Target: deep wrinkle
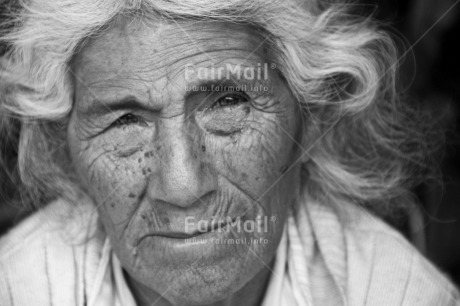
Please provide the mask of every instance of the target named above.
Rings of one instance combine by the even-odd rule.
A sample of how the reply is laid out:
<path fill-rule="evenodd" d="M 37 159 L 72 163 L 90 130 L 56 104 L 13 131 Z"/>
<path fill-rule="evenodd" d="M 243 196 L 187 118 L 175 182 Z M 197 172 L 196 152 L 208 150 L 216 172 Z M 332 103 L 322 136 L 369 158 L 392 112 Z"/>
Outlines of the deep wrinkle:
<path fill-rule="evenodd" d="M 279 181 L 280 169 L 293 162 L 292 152 L 297 146 L 285 133 L 295 134 L 299 123 L 297 103 L 277 71 L 270 69 L 268 80 L 185 80 L 184 68 L 187 61 L 211 67 L 213 63 L 251 65 L 266 61 L 262 50 L 252 51 L 261 40 L 245 28 L 232 24 L 216 28 L 214 24 L 184 22 L 194 42 L 177 26 L 169 24 L 152 29 L 148 27 L 132 29 L 120 23 L 87 44 L 75 59 L 74 71 L 77 75 L 75 105 L 68 128 L 68 139 L 73 163 L 79 171 L 79 178 L 98 207 L 99 215 L 113 246 L 114 251 L 126 272 L 135 293 L 141 290 L 153 301 L 160 297 L 160 305 L 182 305 L 187 303 L 221 305 L 251 299 L 258 302 L 270 274 L 267 268 L 272 261 L 282 232 L 287 210 L 298 193 L 300 166 L 294 167 Z M 224 234 L 233 239 L 267 239 L 267 245 L 177 245 L 167 233 L 185 233 L 186 216 L 194 216 L 196 220 L 224 219 L 228 217 L 254 220 L 258 217 L 275 216 L 279 222 L 271 223 L 266 233 L 230 232 Z M 222 97 L 236 92 L 188 93 L 187 86 L 212 82 L 217 84 L 232 82 L 237 84 L 262 84 L 271 90 L 264 92 L 247 92 L 248 99 L 230 99 L 230 105 L 214 103 Z M 255 289 L 260 293 L 257 297 L 248 297 Z M 139 304 L 149 302 L 136 295 Z M 94 105 L 101 102 L 108 103 L 104 106 Z M 129 120 L 119 120 L 129 114 Z M 223 31 L 229 35 L 217 34 Z"/>

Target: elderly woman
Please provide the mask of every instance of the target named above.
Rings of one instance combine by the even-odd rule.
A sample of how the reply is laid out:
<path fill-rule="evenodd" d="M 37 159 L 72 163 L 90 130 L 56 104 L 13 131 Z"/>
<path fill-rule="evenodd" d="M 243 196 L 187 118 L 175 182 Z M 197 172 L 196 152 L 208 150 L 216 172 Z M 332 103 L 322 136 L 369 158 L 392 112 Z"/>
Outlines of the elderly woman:
<path fill-rule="evenodd" d="M 312 0 L 298 1 L 261 0 L 227 1 L 187 0 L 121 0 L 28 0 L 10 8 L 2 36 L 8 50 L 1 60 L 0 87 L 2 125 L 6 132 L 15 120 L 21 123 L 16 170 L 22 181 L 18 188 L 37 209 L 0 240 L 0 295 L 1 305 L 158 305 L 457 305 L 460 301 L 457 290 L 398 233 L 379 219 L 395 209 L 412 205 L 409 189 L 425 159 L 424 139 L 414 120 L 414 115 L 400 105 L 395 90 L 396 52 L 392 40 L 371 21 L 347 14 L 344 6 Z"/>

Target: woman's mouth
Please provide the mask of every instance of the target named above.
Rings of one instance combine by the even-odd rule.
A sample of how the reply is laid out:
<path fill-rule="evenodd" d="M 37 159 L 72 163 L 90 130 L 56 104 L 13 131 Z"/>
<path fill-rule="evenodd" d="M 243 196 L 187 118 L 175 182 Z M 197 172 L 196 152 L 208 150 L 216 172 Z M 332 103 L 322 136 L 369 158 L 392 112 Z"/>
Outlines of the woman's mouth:
<path fill-rule="evenodd" d="M 196 231 L 192 233 L 178 232 L 159 232 L 148 236 L 155 236 L 168 238 L 177 239 L 186 239 L 195 237 L 200 235 L 204 233 Z"/>
<path fill-rule="evenodd" d="M 211 232 L 215 232 L 224 231 L 228 230 L 228 225 L 233 225 L 238 218 L 228 218 L 227 220 L 223 220 L 215 221 L 216 220 L 208 221 L 201 221 L 207 226 L 201 227 L 190 232 L 174 231 L 157 231 L 149 234 L 143 237 L 154 236 L 175 239 L 188 239 L 200 236 L 207 233 Z"/>

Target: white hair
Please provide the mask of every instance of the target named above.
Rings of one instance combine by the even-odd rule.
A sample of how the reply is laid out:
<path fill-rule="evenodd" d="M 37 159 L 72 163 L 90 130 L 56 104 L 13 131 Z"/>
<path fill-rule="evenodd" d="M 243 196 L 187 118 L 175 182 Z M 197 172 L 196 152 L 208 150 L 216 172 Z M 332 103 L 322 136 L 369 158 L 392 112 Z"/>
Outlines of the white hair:
<path fill-rule="evenodd" d="M 10 128 L 13 120 L 21 122 L 17 167 L 22 186 L 17 187 L 31 193 L 33 197 L 39 199 L 61 196 L 68 197 L 76 190 L 76 181 L 71 178 L 66 164 L 64 134 L 68 116 L 72 108 L 73 80 L 69 69 L 72 58 L 86 40 L 103 31 L 117 15 L 124 14 L 134 17 L 175 19 L 180 18 L 206 19 L 246 24 L 257 29 L 270 43 L 272 59 L 302 107 L 307 129 L 316 129 L 317 141 L 312 148 L 306 148 L 311 159 L 302 166 L 308 195 L 322 202 L 363 204 L 378 212 L 384 212 L 411 203 L 410 190 L 420 177 L 429 147 L 413 114 L 399 99 L 396 91 L 397 53 L 393 39 L 370 18 L 359 17 L 348 13 L 352 6 L 315 0 L 135 0 L 125 1 L 103 0 L 19 0 L 17 5 L 9 7 L 8 19 L 4 23 L 1 38 L 8 48 L 0 63 L 0 77 L 1 121 L 6 129 Z"/>

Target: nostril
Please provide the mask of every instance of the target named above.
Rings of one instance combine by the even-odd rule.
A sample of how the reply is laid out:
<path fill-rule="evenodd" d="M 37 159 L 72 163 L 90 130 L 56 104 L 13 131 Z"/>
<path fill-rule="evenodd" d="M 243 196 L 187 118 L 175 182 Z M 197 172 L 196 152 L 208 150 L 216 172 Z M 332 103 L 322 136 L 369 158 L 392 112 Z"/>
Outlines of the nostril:
<path fill-rule="evenodd" d="M 188 207 L 204 205 L 209 205 L 213 197 L 217 190 L 211 190 L 205 189 L 205 186 L 199 186 L 197 189 L 185 190 L 185 188 L 181 191 L 177 190 L 175 196 L 171 194 L 168 202 L 174 205 L 184 207 Z"/>
<path fill-rule="evenodd" d="M 147 189 L 149 198 L 154 201 L 159 200 L 166 202 L 172 205 L 183 207 L 189 207 L 195 205 L 201 205 L 204 203 L 209 203 L 212 199 L 217 190 L 217 179 L 207 168 L 197 164 L 196 167 L 184 167 L 180 170 L 177 166 L 171 171 L 167 171 L 166 166 L 156 175 L 150 176 Z"/>
<path fill-rule="evenodd" d="M 202 205 L 210 205 L 213 198 L 216 192 L 216 190 L 213 190 L 208 192 L 199 198 L 197 198 L 195 202 L 191 205 L 193 206 L 197 204 Z"/>

